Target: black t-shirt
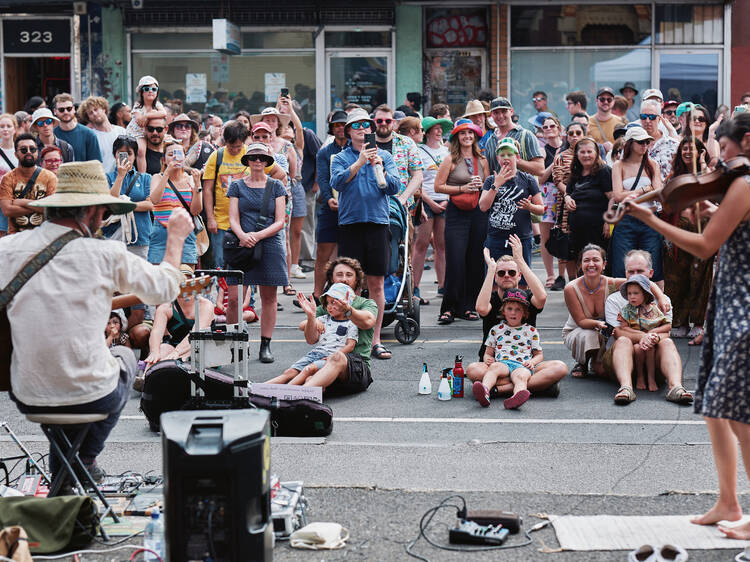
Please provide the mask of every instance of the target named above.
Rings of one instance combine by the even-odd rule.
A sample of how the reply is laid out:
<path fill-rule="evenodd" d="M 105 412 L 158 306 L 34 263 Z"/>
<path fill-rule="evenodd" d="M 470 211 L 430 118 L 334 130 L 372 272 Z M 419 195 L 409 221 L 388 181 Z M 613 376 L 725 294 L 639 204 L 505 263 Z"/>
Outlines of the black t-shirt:
<path fill-rule="evenodd" d="M 392 153 L 392 146 L 393 142 L 392 139 L 387 142 L 379 142 L 376 140 L 377 147 L 390 153 Z"/>
<path fill-rule="evenodd" d="M 491 311 L 486 316 L 482 316 L 483 330 L 482 344 L 479 350 L 479 358 L 482 362 L 483 360 L 486 347 L 484 343 L 487 338 L 491 328 L 503 321 L 501 313 L 501 297 L 495 289 L 490 298 Z M 537 315 L 543 311 L 530 303 L 528 317 L 524 322 L 529 324 L 535 327 Z M 532 295 L 531 290 L 525 290 L 527 296 L 530 302 Z"/>
<path fill-rule="evenodd" d="M 585 217 L 589 219 L 593 217 L 598 217 L 598 222 L 603 222 L 602 214 L 607 210 L 608 204 L 608 199 L 605 194 L 612 191 L 611 169 L 606 165 L 592 175 L 583 176 L 574 181 L 572 177 L 568 183 L 567 188 L 567 194 L 571 196 L 576 203 L 576 211 L 570 215 L 579 220 Z"/>
<path fill-rule="evenodd" d="M 147 148 L 146 153 L 147 173 L 153 175 L 161 172 L 161 161 L 163 154 L 162 152 L 158 152 Z"/>
<path fill-rule="evenodd" d="M 545 148 L 545 156 L 544 165 L 545 169 L 552 165 L 553 162 L 559 148 L 554 147 L 547 143 L 544 148 Z"/>
<path fill-rule="evenodd" d="M 541 193 L 535 177 L 525 172 L 519 170 L 514 178 L 510 179 L 498 189 L 488 215 L 488 235 L 506 238 L 509 234 L 514 233 L 522 239 L 532 238 L 532 227 L 530 211 L 517 208 L 517 202 L 521 199 Z M 489 191 L 494 185 L 494 175 L 490 175 L 485 180 L 482 190 Z"/>

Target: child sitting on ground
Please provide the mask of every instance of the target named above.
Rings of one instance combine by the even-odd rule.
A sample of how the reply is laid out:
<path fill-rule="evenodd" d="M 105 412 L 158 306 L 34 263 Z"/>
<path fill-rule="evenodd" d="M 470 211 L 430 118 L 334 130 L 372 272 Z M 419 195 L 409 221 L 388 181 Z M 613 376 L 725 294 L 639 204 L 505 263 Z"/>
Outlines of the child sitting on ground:
<path fill-rule="evenodd" d="M 120 345 L 128 347 L 131 347 L 129 337 L 127 331 L 127 324 L 128 326 L 126 315 L 122 309 L 118 309 L 112 311 L 107 325 L 105 331 L 106 344 L 108 348 Z"/>
<path fill-rule="evenodd" d="M 655 353 L 657 344 L 663 339 L 669 335 L 671 326 L 666 317 L 658 307 L 651 292 L 649 279 L 645 275 L 637 274 L 630 277 L 620 288 L 621 293 L 628 301 L 618 316 L 621 327 L 636 330 L 647 334 L 638 344 L 634 345 L 634 355 L 637 372 L 636 388 L 642 390 L 647 389 L 644 372 L 645 363 L 648 379 L 648 390 L 654 392 L 659 389 L 655 378 Z"/>
<path fill-rule="evenodd" d="M 512 396 L 504 401 L 504 408 L 509 409 L 516 409 L 529 399 L 530 393 L 526 387 L 536 365 L 543 360 L 543 355 L 538 332 L 535 327 L 524 322 L 528 316 L 529 299 L 525 291 L 518 289 L 509 289 L 504 292 L 502 300 L 502 315 L 505 320 L 491 329 L 485 343 L 486 347 L 484 361 L 489 367 L 482 381 L 476 381 L 472 388 L 474 396 L 483 407 L 488 407 L 490 403 L 490 389 L 497 385 L 501 391 L 503 386 L 512 387 Z"/>
<path fill-rule="evenodd" d="M 334 283 L 320 298 L 321 303 L 326 309 L 328 314 L 318 317 L 316 322 L 321 336 L 314 348 L 278 377 L 267 381 L 268 383 L 301 385 L 324 365 L 327 357 L 337 351 L 344 353 L 349 353 L 353 351 L 358 339 L 358 328 L 345 314 L 347 309 L 342 302 L 350 306 L 356 296 L 350 286 L 342 283 Z M 300 302 L 304 297 L 299 295 Z"/>
<path fill-rule="evenodd" d="M 216 323 L 226 323 L 226 316 L 228 304 L 228 285 L 225 278 L 219 276 L 218 281 L 218 291 L 214 311 Z M 251 304 L 252 292 L 248 286 L 243 299 L 243 320 L 247 323 L 252 323 L 258 321 L 259 317 Z"/>

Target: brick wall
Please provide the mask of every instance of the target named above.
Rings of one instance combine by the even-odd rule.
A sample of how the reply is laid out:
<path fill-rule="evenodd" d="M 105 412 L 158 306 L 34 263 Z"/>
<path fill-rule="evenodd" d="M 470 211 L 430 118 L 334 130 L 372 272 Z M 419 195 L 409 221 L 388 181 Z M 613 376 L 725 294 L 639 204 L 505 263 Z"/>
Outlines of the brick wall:
<path fill-rule="evenodd" d="M 490 10 L 490 36 L 489 59 L 488 87 L 498 95 L 508 96 L 510 88 L 508 82 L 508 48 L 507 19 L 509 16 L 509 6 L 504 4 L 500 5 L 494 4 Z M 499 35 L 498 32 L 498 21 L 499 23 Z M 498 55 L 498 45 L 499 47 L 499 58 Z"/>

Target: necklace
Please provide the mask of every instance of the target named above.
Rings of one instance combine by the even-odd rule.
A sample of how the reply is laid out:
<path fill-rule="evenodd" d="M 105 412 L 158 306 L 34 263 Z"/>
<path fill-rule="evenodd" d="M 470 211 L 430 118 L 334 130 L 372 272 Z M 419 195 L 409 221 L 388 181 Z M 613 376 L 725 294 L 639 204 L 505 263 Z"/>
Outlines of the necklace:
<path fill-rule="evenodd" d="M 590 295 L 592 295 L 598 291 L 601 287 L 603 280 L 600 276 L 600 280 L 599 284 L 595 289 L 591 289 L 587 284 L 585 280 L 585 277 L 582 276 L 581 278 L 586 290 L 587 290 Z"/>

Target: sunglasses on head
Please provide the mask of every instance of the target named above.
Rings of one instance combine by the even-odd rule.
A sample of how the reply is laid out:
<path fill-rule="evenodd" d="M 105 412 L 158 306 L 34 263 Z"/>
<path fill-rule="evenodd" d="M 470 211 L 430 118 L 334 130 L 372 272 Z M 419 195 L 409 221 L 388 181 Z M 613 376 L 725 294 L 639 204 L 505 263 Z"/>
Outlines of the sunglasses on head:
<path fill-rule="evenodd" d="M 136 138 L 130 135 L 119 135 L 116 139 L 116 140 L 121 141 L 132 142 L 136 142 Z"/>
<path fill-rule="evenodd" d="M 375 120 L 377 124 L 389 124 L 393 122 L 393 119 L 377 119 Z"/>
<path fill-rule="evenodd" d="M 142 92 L 158 92 L 158 88 L 159 89 L 157 86 L 145 86 L 142 88 Z"/>
<path fill-rule="evenodd" d="M 51 118 L 45 118 L 47 119 L 42 119 L 37 121 L 35 124 L 38 127 L 49 125 L 53 124 L 53 119 Z"/>
<path fill-rule="evenodd" d="M 351 124 L 351 128 L 354 130 L 365 129 L 370 129 L 371 126 L 369 122 L 356 122 Z"/>
<path fill-rule="evenodd" d="M 706 123 L 707 121 L 707 119 L 705 117 L 701 116 L 695 116 L 697 117 L 693 117 L 693 122 L 699 122 Z"/>
<path fill-rule="evenodd" d="M 73 112 L 74 110 L 74 106 L 72 105 L 70 106 L 63 106 L 65 107 L 58 106 L 54 109 L 57 111 L 62 112 Z"/>
<path fill-rule="evenodd" d="M 148 132 L 152 133 L 154 132 L 161 133 L 164 131 L 164 127 L 159 127 L 147 126 L 146 128 Z"/>
<path fill-rule="evenodd" d="M 677 112 L 674 110 L 665 110 L 664 109 L 663 114 L 666 115 L 670 116 L 675 114 Z"/>
<path fill-rule="evenodd" d="M 23 154 L 32 153 L 36 153 L 38 149 L 36 146 L 25 147 L 24 145 L 24 147 L 20 147 L 19 146 L 18 151 Z"/>
<path fill-rule="evenodd" d="M 508 270 L 505 270 L 501 269 L 496 271 L 496 275 L 499 277 L 505 277 L 506 275 L 510 277 L 515 277 L 517 273 L 517 271 L 512 269 Z"/>
<path fill-rule="evenodd" d="M 657 119 L 659 116 L 655 114 L 649 114 L 641 113 L 639 116 L 641 120 L 645 120 L 647 119 L 652 121 Z"/>

